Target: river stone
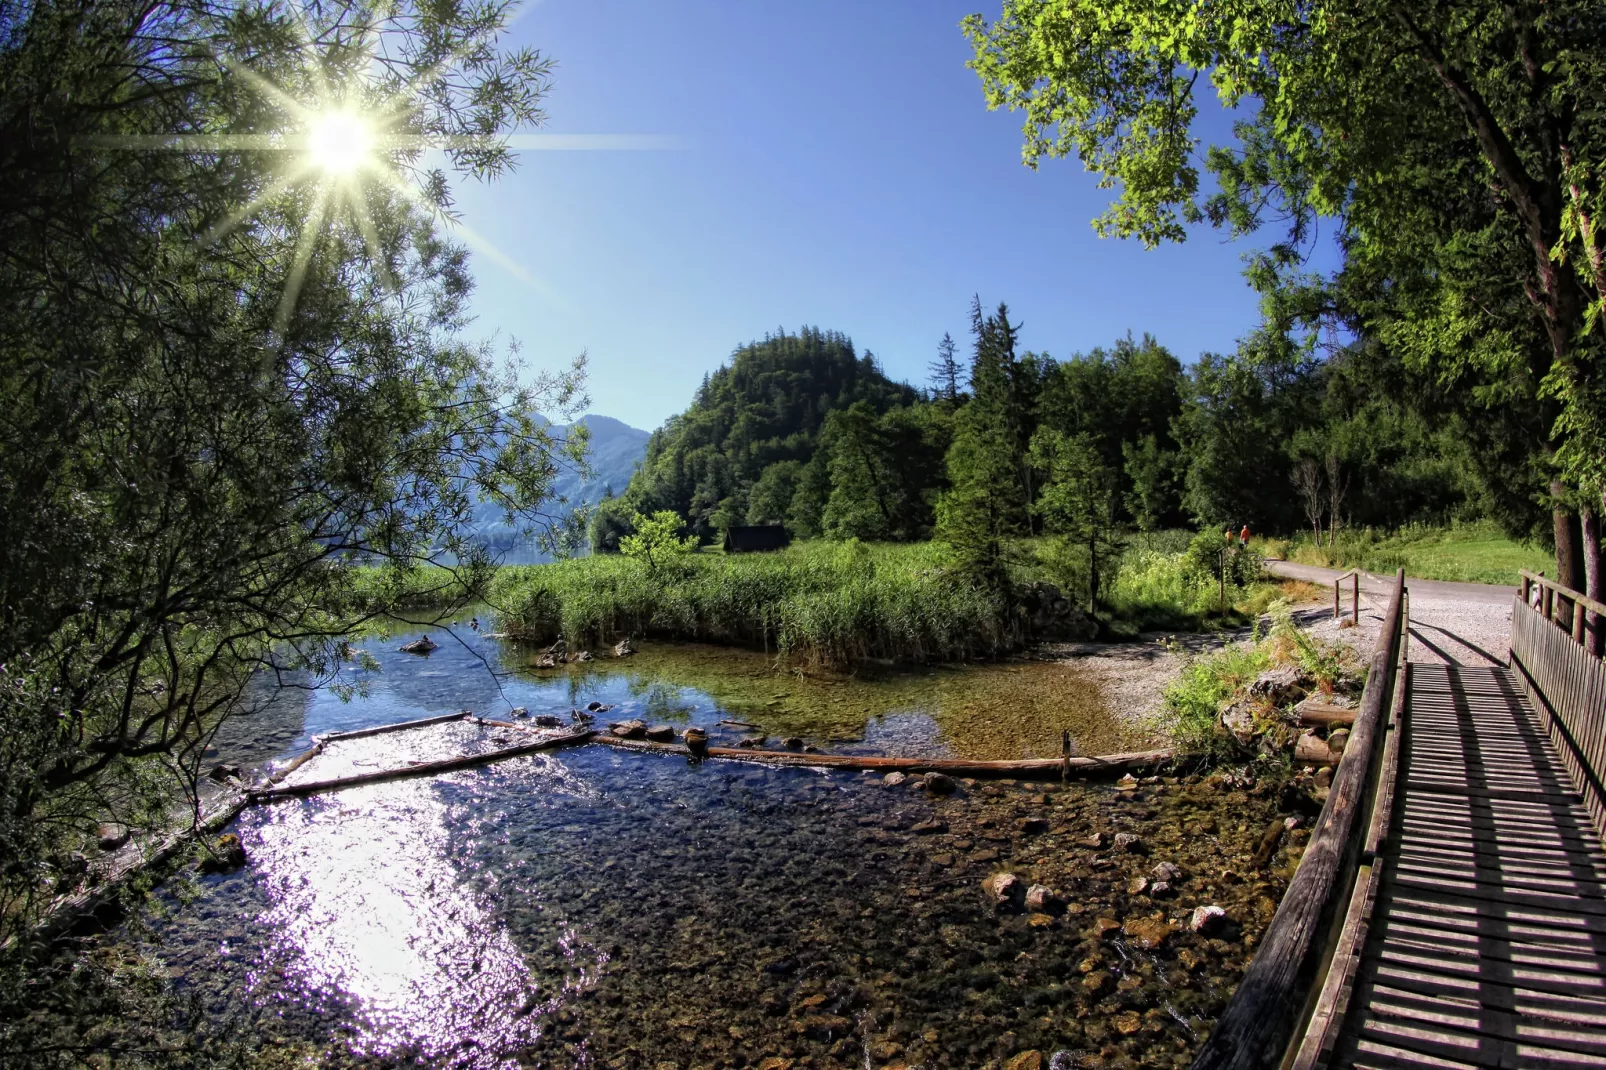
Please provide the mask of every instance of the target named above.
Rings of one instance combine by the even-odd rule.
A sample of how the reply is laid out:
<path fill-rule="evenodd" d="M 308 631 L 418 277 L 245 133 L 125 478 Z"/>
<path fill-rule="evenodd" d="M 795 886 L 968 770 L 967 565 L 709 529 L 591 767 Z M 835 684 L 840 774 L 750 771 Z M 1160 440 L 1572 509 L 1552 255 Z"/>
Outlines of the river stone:
<path fill-rule="evenodd" d="M 1173 889 L 1171 884 L 1166 881 L 1156 881 L 1149 887 L 1149 895 L 1153 898 L 1160 899 L 1167 898 L 1173 894 Z"/>
<path fill-rule="evenodd" d="M 1002 872 L 991 875 L 983 883 L 983 888 L 999 909 L 1012 908 L 1023 898 L 1026 890 L 1025 883 L 1013 873 Z"/>
<path fill-rule="evenodd" d="M 543 727 L 554 728 L 562 726 L 564 722 L 559 717 L 549 714 L 535 716 L 534 723 L 538 726 Z"/>
<path fill-rule="evenodd" d="M 413 641 L 405 644 L 398 648 L 400 652 L 419 655 L 427 655 L 438 648 L 437 644 L 427 636 L 423 636 Z"/>
<path fill-rule="evenodd" d="M 1018 820 L 1016 824 L 1019 831 L 1024 835 L 1032 836 L 1046 833 L 1049 829 L 1049 824 L 1047 820 L 1042 818 L 1027 818 Z"/>
<path fill-rule="evenodd" d="M 1151 875 L 1155 880 L 1175 883 L 1179 880 L 1182 874 L 1181 868 L 1169 861 L 1162 861 L 1154 866 L 1151 871 Z"/>
<path fill-rule="evenodd" d="M 232 779 L 238 779 L 241 774 L 240 766 L 224 763 L 220 763 L 208 772 L 208 778 L 216 782 L 222 783 Z"/>
<path fill-rule="evenodd" d="M 675 731 L 671 725 L 655 725 L 646 729 L 645 734 L 647 739 L 657 742 L 672 742 L 675 736 Z"/>
<path fill-rule="evenodd" d="M 1120 777 L 1116 784 L 1118 790 L 1127 791 L 1135 791 L 1139 785 L 1138 779 L 1130 773 Z"/>
<path fill-rule="evenodd" d="M 599 701 L 593 700 L 586 705 L 586 710 L 593 713 L 604 712 L 612 708 L 612 707 Z"/>
<path fill-rule="evenodd" d="M 765 743 L 768 737 L 761 735 L 754 735 L 741 738 L 737 743 L 737 747 L 748 749 L 760 749 Z"/>
<path fill-rule="evenodd" d="M 944 821 L 934 818 L 914 825 L 910 831 L 920 835 L 938 834 L 947 832 L 949 828 L 948 824 Z"/>
<path fill-rule="evenodd" d="M 794 736 L 792 737 L 786 737 L 781 740 L 781 744 L 783 748 L 791 750 L 802 750 L 805 744 L 803 738 Z"/>
<path fill-rule="evenodd" d="M 1143 853 L 1145 849 L 1142 839 L 1138 835 L 1131 833 L 1117 833 L 1113 839 L 1113 846 L 1117 850 L 1135 854 Z"/>
<path fill-rule="evenodd" d="M 1085 837 L 1078 839 L 1078 844 L 1085 847 L 1097 850 L 1103 848 L 1106 844 L 1106 839 L 1105 834 L 1101 832 L 1097 832 Z"/>
<path fill-rule="evenodd" d="M 1207 937 L 1212 935 L 1220 929 L 1225 921 L 1225 911 L 1220 906 L 1212 905 L 1202 905 L 1195 908 L 1191 913 L 1188 924 L 1190 931 Z"/>
<path fill-rule="evenodd" d="M 1033 884 L 1027 889 L 1025 901 L 1028 910 L 1039 913 L 1053 914 L 1064 906 L 1064 901 L 1051 889 L 1041 884 Z"/>
<path fill-rule="evenodd" d="M 869 1055 L 874 1061 L 883 1063 L 889 1062 L 903 1053 L 903 1046 L 886 1038 L 872 1043 L 869 1048 Z"/>
<path fill-rule="evenodd" d="M 1125 1011 L 1115 1015 L 1112 1020 L 1115 1027 L 1121 1034 L 1129 1036 L 1135 1034 L 1142 1029 L 1142 1019 L 1136 1011 Z"/>
<path fill-rule="evenodd" d="M 924 786 L 927 791 L 937 795 L 947 795 L 953 793 L 957 788 L 957 784 L 950 776 L 937 772 L 931 772 L 924 777 Z"/>
<path fill-rule="evenodd" d="M 520 706 L 521 707 L 513 707 L 510 711 L 510 716 L 517 718 L 525 718 L 530 716 L 528 708 Z"/>
<path fill-rule="evenodd" d="M 1140 948 L 1146 950 L 1155 950 L 1164 946 L 1171 934 L 1171 927 L 1164 919 L 1139 917 L 1129 917 L 1122 927 L 1122 933 Z"/>
<path fill-rule="evenodd" d="M 1040 1052 L 1035 1050 L 1028 1050 L 1011 1057 L 1005 1064 L 1005 1070 L 1043 1070 L 1044 1061 Z"/>
<path fill-rule="evenodd" d="M 1127 895 L 1137 895 L 1144 894 L 1148 889 L 1149 885 L 1149 881 L 1145 878 L 1141 876 L 1134 876 L 1127 881 L 1126 888 Z"/>
<path fill-rule="evenodd" d="M 886 774 L 883 778 L 883 782 L 886 786 L 895 787 L 902 785 L 908 779 L 907 775 L 899 771 L 894 771 Z"/>
<path fill-rule="evenodd" d="M 639 719 L 630 719 L 620 722 L 616 722 L 610 725 L 610 731 L 617 737 L 629 739 L 635 739 L 644 738 L 647 733 L 647 725 Z"/>
<path fill-rule="evenodd" d="M 1091 998 L 1095 999 L 1107 992 L 1113 987 L 1113 979 L 1110 973 L 1101 969 L 1085 976 L 1081 983 L 1084 992 Z"/>

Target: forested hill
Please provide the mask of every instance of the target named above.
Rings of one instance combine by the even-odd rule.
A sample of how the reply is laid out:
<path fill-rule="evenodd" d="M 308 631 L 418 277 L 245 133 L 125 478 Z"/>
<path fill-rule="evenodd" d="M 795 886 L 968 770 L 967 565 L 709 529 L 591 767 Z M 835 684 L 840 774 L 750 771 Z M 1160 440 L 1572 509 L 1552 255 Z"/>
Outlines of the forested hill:
<path fill-rule="evenodd" d="M 628 509 L 677 511 L 699 535 L 709 536 L 730 524 L 785 522 L 802 535 L 818 533 L 832 484 L 819 448 L 827 437 L 830 414 L 854 412 L 873 423 L 892 410 L 906 409 L 918 399 L 913 387 L 887 379 L 870 353 L 858 354 L 851 339 L 837 332 L 805 327 L 795 334 L 782 332 L 736 349 L 728 363 L 707 376 L 689 408 L 653 434 L 641 467 L 618 502 L 599 510 L 597 535 L 600 544 L 610 545 L 609 528 Z M 937 445 L 933 463 L 940 466 L 944 444 Z"/>

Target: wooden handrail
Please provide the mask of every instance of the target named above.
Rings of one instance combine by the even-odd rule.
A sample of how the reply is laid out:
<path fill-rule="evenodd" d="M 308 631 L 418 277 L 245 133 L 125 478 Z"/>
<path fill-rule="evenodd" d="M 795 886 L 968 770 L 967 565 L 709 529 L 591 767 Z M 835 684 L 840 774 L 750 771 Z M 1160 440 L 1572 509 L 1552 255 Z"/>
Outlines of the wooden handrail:
<path fill-rule="evenodd" d="M 1588 648 L 1591 653 L 1598 653 L 1601 647 L 1596 634 L 1606 616 L 1606 605 L 1558 582 L 1527 570 L 1521 570 L 1520 602 L 1538 610 L 1547 620 L 1569 631 L 1573 641 Z M 1566 603 L 1570 607 L 1566 620 L 1560 618 L 1558 601 Z M 1533 590 L 1536 584 L 1539 589 L 1538 606 L 1534 605 Z M 1590 613 L 1595 615 L 1595 622 L 1587 620 Z"/>
<path fill-rule="evenodd" d="M 1349 900 L 1354 883 L 1379 756 L 1384 717 L 1397 681 L 1398 656 L 1403 642 L 1404 569 L 1397 572 L 1383 628 L 1370 659 L 1364 692 L 1348 744 L 1299 866 L 1235 994 L 1193 1062 L 1192 1070 L 1264 1070 L 1281 1064 L 1292 1043 L 1297 1045 L 1337 917 Z"/>

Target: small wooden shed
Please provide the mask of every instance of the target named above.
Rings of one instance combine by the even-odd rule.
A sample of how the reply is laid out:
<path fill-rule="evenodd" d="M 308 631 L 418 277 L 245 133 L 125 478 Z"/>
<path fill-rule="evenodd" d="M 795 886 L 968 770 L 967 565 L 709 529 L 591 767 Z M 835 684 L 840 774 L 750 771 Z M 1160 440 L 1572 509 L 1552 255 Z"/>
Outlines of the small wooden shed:
<path fill-rule="evenodd" d="M 791 543 L 791 535 L 783 525 L 763 525 L 761 526 L 734 526 L 726 530 L 723 545 L 725 551 L 729 553 L 773 551 L 786 548 Z"/>

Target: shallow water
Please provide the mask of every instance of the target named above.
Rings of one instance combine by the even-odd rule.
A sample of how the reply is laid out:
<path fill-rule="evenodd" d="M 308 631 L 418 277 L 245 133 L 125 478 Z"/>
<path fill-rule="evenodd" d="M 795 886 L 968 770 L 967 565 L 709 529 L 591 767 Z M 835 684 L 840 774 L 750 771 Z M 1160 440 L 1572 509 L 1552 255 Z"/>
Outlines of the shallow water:
<path fill-rule="evenodd" d="M 255 807 L 235 824 L 250 859 L 241 871 L 199 879 L 196 893 L 120 936 L 146 943 L 180 993 L 200 1000 L 211 1033 L 326 1065 L 701 1067 L 980 1066 L 1028 1051 L 1069 1053 L 1063 1066 L 1182 1065 L 1224 1002 L 1283 885 L 1283 872 L 1250 874 L 1249 855 L 1277 807 L 1275 786 L 1172 779 L 1139 788 L 965 782 L 947 798 L 867 775 L 629 753 L 589 745 L 435 777 L 385 783 Z M 473 634 L 426 657 L 387 656 L 370 698 L 345 704 L 325 693 L 301 693 L 265 711 L 259 724 L 286 754 L 315 734 L 469 708 L 494 717 L 515 704 L 555 713 L 595 700 L 617 705 L 604 716 L 711 725 L 724 715 L 821 742 L 848 734 L 865 750 L 996 756 L 1013 711 L 1056 742 L 1049 696 L 978 711 L 1006 689 L 957 674 L 818 681 L 781 677 L 743 655 L 686 647 L 578 670 L 491 680 L 478 659 L 496 647 Z M 352 771 L 496 744 L 514 731 L 460 724 L 351 742 L 324 758 Z M 981 882 L 1004 869 L 1054 889 L 1068 904 L 1039 914 L 996 909 Z M 1163 860 L 1182 867 L 1171 895 L 1157 899 L 1128 885 Z M 1182 925 L 1195 904 L 1222 904 L 1232 921 L 1212 940 Z M 1101 705 L 1082 706 L 1081 738 L 1100 739 Z M 1114 851 L 1108 837 L 1125 830 L 1142 836 L 1140 852 Z M 988 669 L 1000 680 L 1036 680 L 1028 666 Z M 243 757 L 244 738 L 219 739 L 221 756 Z M 1044 696 L 1071 685 L 1045 673 Z"/>

